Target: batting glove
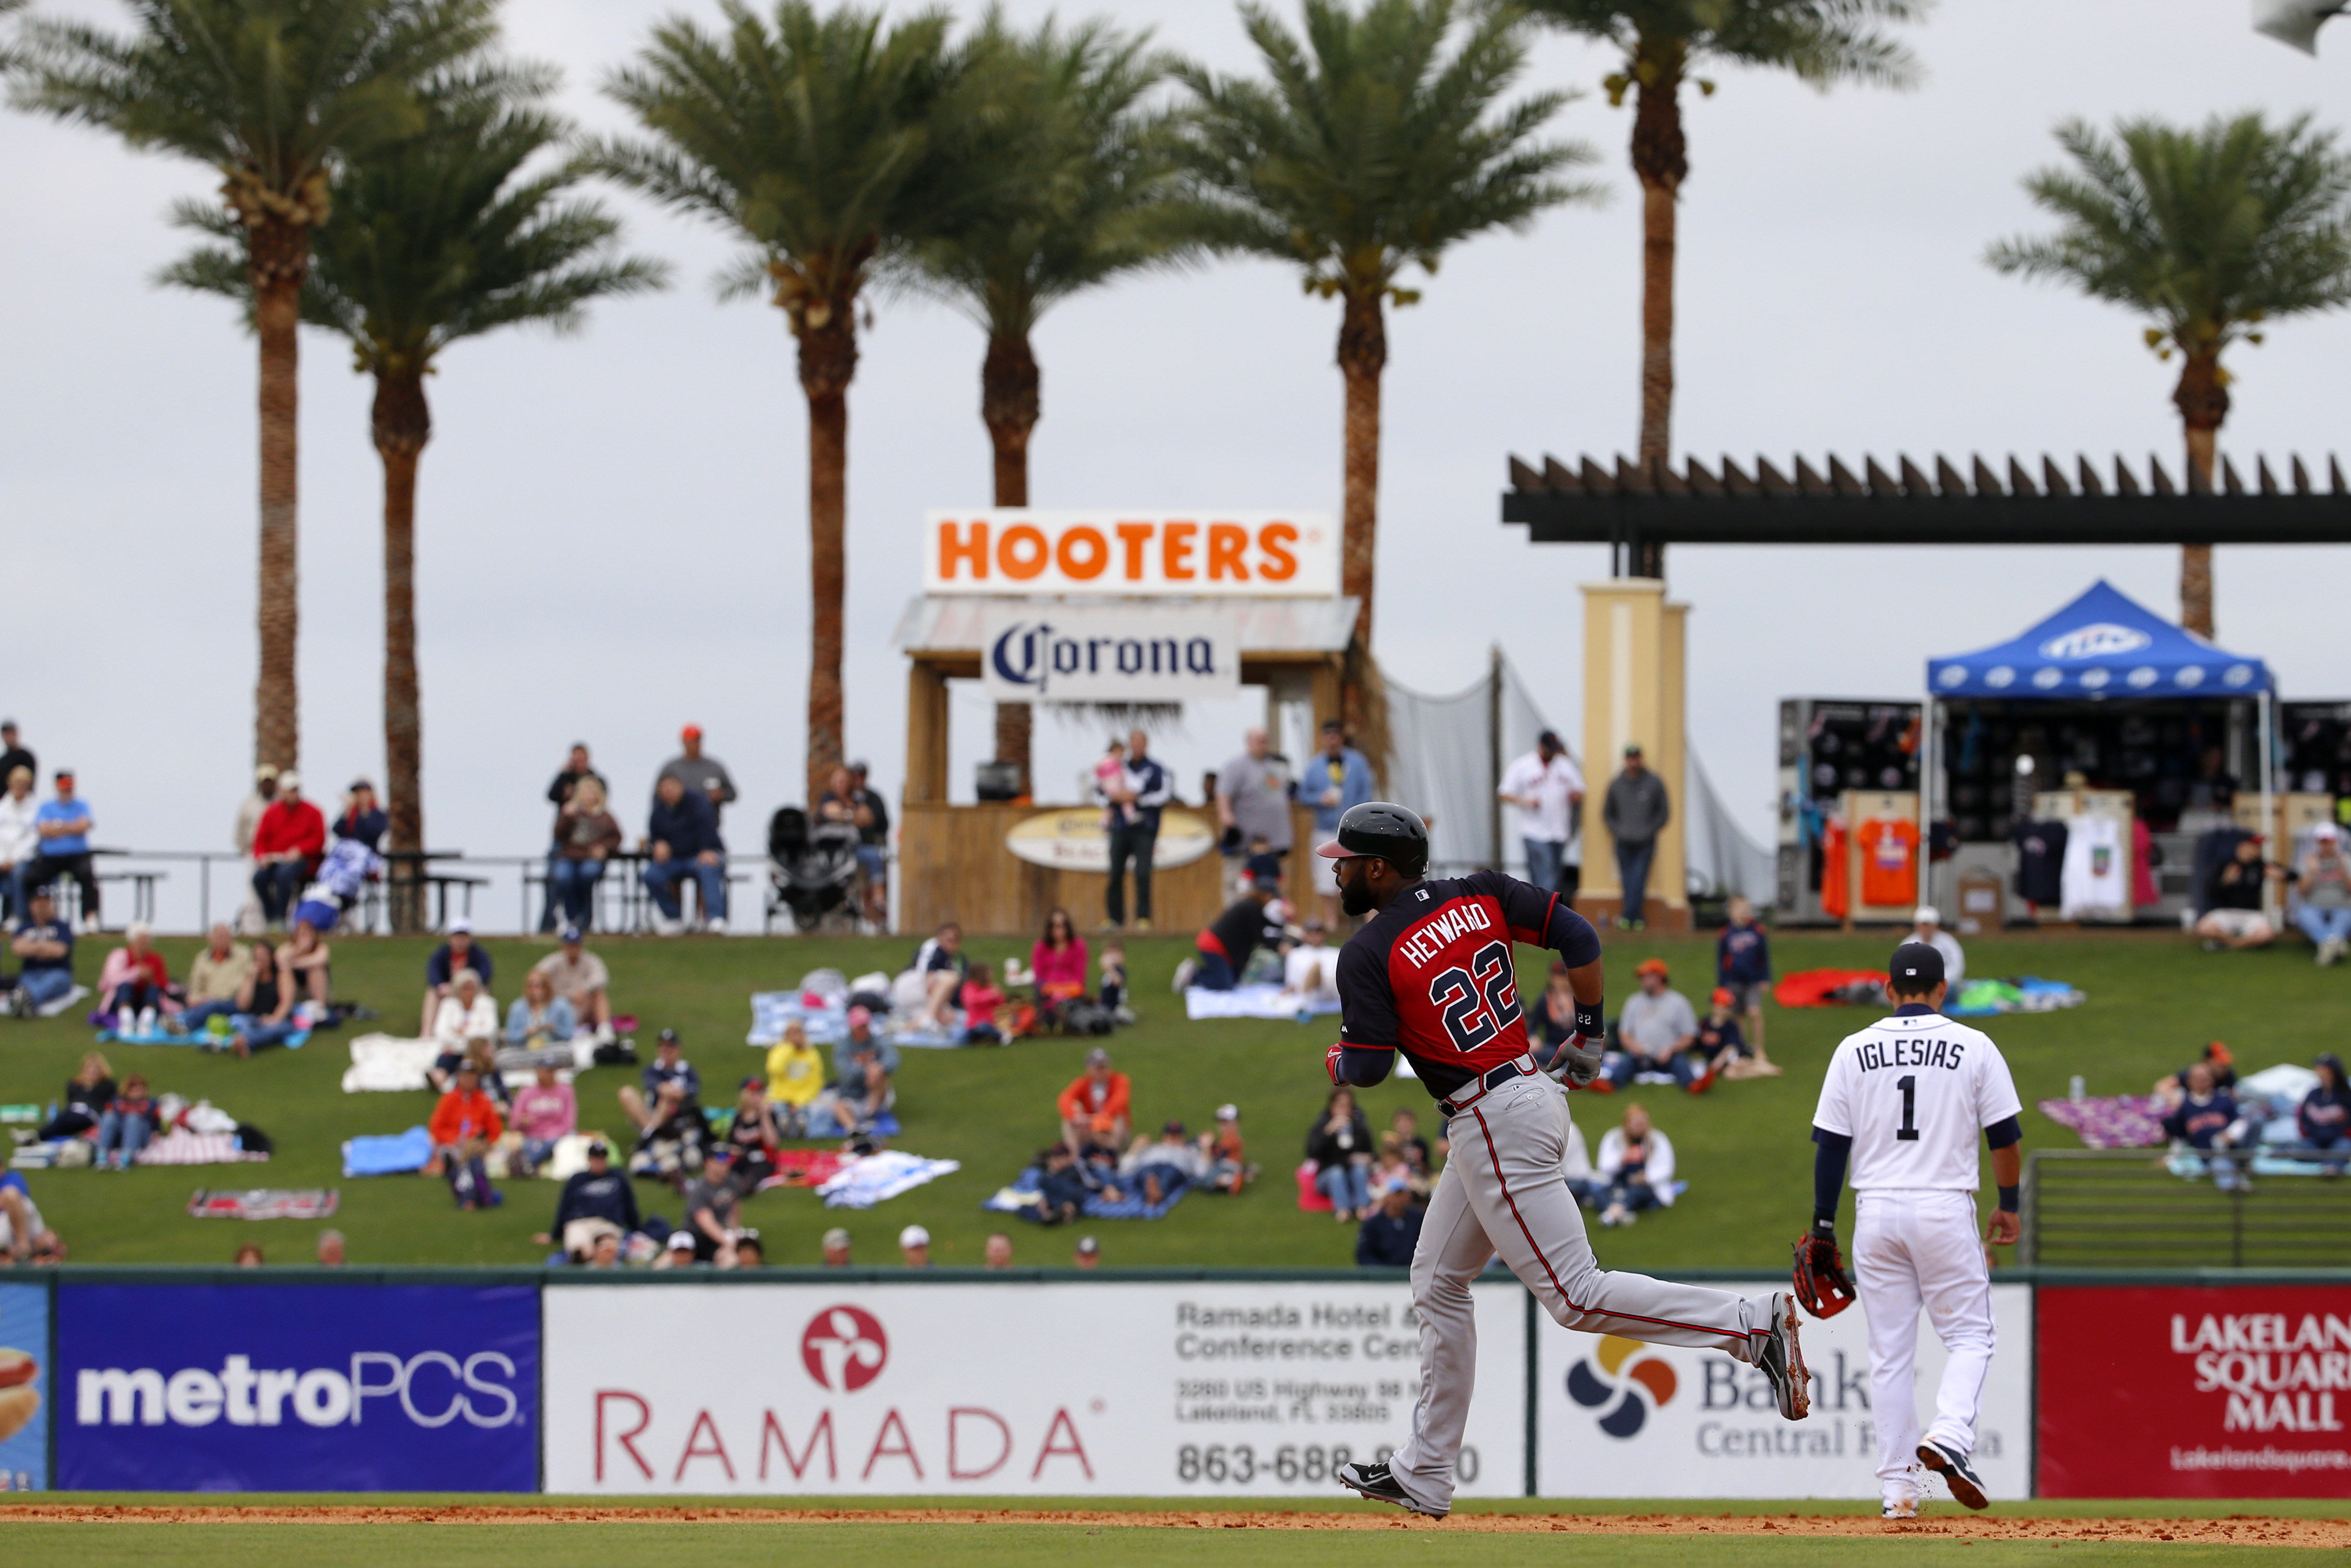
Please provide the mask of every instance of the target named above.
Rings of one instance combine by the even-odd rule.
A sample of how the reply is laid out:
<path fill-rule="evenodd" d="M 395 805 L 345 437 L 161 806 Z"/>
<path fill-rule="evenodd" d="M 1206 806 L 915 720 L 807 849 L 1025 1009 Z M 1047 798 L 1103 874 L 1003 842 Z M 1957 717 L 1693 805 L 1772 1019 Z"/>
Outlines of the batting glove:
<path fill-rule="evenodd" d="M 1339 1085 L 1342 1082 L 1339 1073 L 1344 1046 L 1340 1043 L 1332 1043 L 1326 1051 L 1326 1073 L 1332 1085 Z"/>
<path fill-rule="evenodd" d="M 1572 1089 L 1587 1088 L 1598 1075 L 1604 1060 L 1603 1050 L 1580 1032 L 1571 1036 L 1559 1046 L 1545 1071 L 1548 1076 Z"/>

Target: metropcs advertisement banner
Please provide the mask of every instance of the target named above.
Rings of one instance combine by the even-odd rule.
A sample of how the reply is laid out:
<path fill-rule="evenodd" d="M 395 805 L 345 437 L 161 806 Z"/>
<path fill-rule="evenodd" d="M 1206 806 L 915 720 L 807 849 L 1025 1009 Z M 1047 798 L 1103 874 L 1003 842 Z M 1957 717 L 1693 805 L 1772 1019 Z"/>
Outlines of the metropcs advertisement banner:
<path fill-rule="evenodd" d="M 65 1490 L 533 1491 L 538 1480 L 538 1290 L 534 1287 L 62 1286 L 57 1292 L 57 1484 Z"/>
<path fill-rule="evenodd" d="M 1231 614 L 1213 610 L 1126 606 L 1041 605 L 990 607 L 982 618 L 982 675 L 985 693 L 995 701 L 1167 702 L 1228 699 L 1240 690 L 1240 652 Z"/>
<path fill-rule="evenodd" d="M 2039 1490 L 2046 1497 L 2351 1497 L 2351 1286 L 2314 1285 L 2210 1289 L 2047 1287 L 2039 1291 Z"/>
<path fill-rule="evenodd" d="M 1340 590 L 1339 523 L 1330 512 L 1159 513 L 1025 509 L 927 513 L 925 519 L 924 590 L 928 594 L 1177 596 L 1182 597 L 1331 597 Z"/>
<path fill-rule="evenodd" d="M 1802 1321 L 1802 1343 L 1812 1379 L 1811 1416 L 1800 1423 L 1782 1419 L 1763 1375 L 1719 1352 L 1658 1345 L 1563 1329 L 1545 1318 L 1538 1329 L 1539 1494 L 1552 1497 L 1877 1498 L 1877 1430 L 1872 1408 L 1867 1320 L 1858 1302 L 1832 1319 Z M 2015 1500 L 2028 1495 L 2033 1303 L 2031 1287 L 1994 1285 L 1992 1292 L 1997 1349 L 1983 1396 L 1973 1460 L 1992 1497 Z M 1921 1427 L 1930 1420 L 1946 1355 L 1922 1312 L 1913 1392 Z M 1782 1279 L 1719 1287 L 1749 1296 L 1788 1288 Z"/>
<path fill-rule="evenodd" d="M 47 1450 L 52 1403 L 52 1382 L 46 1364 L 48 1355 L 48 1293 L 46 1284 L 0 1284 L 0 1492 L 47 1490 Z"/>
<path fill-rule="evenodd" d="M 1417 1392 L 1418 1329 L 1404 1283 L 1108 1284 L 1078 1288 L 1020 1284 L 550 1286 L 546 1292 L 546 1487 L 550 1492 L 1233 1496 L 1336 1494 L 1332 1471 L 1351 1460 L 1382 1458 L 1405 1437 Z M 1478 1288 L 1478 1390 L 1459 1468 L 1463 1496 L 1519 1496 L 1524 1490 L 1526 1296 L 1516 1281 Z"/>

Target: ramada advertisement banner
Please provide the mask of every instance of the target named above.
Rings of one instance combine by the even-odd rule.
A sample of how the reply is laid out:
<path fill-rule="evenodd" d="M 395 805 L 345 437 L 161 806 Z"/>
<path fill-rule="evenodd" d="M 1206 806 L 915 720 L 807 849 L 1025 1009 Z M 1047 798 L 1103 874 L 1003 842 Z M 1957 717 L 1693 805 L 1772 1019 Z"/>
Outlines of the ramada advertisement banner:
<path fill-rule="evenodd" d="M 1679 1348 L 1562 1329 L 1546 1319 L 1538 1327 L 1539 1493 L 1549 1497 L 1876 1498 L 1879 1494 L 1866 1311 L 1858 1303 L 1830 1320 L 1803 1319 L 1801 1338 L 1812 1378 L 1812 1415 L 1801 1423 L 1782 1419 L 1762 1374 L 1719 1352 Z M 2030 1287 L 1994 1285 L 1992 1295 L 1998 1347 L 1983 1399 L 1973 1460 L 1995 1499 L 2027 1496 L 2033 1293 Z M 1922 1424 L 1928 1419 L 1947 1357 L 1922 1312 L 1914 1391 Z M 1750 1295 L 1787 1288 L 1784 1278 L 1720 1287 Z"/>
<path fill-rule="evenodd" d="M 1335 1494 L 1334 1469 L 1353 1459 L 1381 1458 L 1405 1438 L 1417 1392 L 1418 1329 L 1403 1283 L 732 1285 L 664 1287 L 552 1285 L 546 1291 L 546 1488 L 552 1492 L 1218 1496 Z M 1513 1281 L 1478 1288 L 1479 1389 L 1464 1447 L 1460 1490 L 1468 1497 L 1523 1493 L 1525 1292 Z"/>
<path fill-rule="evenodd" d="M 2314 1285 L 2212 1289 L 2044 1287 L 2038 1292 L 2039 1493 L 2050 1497 L 2351 1497 L 2351 1286 Z"/>
<path fill-rule="evenodd" d="M 538 1289 L 353 1286 L 59 1286 L 55 1417 L 58 1487 L 68 1490 L 528 1491 L 537 1489 Z"/>

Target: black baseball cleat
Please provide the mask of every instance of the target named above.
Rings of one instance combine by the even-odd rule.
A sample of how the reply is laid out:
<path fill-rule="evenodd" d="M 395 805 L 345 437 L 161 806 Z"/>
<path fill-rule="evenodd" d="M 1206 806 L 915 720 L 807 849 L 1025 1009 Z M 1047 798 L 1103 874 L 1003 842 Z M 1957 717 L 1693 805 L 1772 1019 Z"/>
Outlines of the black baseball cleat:
<path fill-rule="evenodd" d="M 1916 1452 L 1920 1462 L 1944 1479 L 1954 1500 L 1971 1510 L 1980 1511 L 1988 1507 L 1990 1501 L 1980 1478 L 1971 1469 L 1967 1457 L 1956 1454 L 1939 1445 L 1931 1442 L 1921 1444 Z"/>
<path fill-rule="evenodd" d="M 1799 1325 L 1793 1296 L 1786 1292 L 1775 1292 L 1771 1298 L 1772 1325 L 1764 1337 L 1756 1363 L 1772 1387 L 1781 1414 L 1789 1420 L 1803 1420 L 1809 1414 L 1809 1371 L 1804 1363 L 1799 1338 Z"/>
<path fill-rule="evenodd" d="M 1352 1463 L 1340 1467 L 1335 1475 L 1342 1485 L 1370 1500 L 1392 1503 L 1413 1512 L 1434 1518 L 1445 1518 L 1447 1511 L 1428 1509 L 1411 1498 L 1391 1474 L 1386 1462 L 1375 1462 L 1371 1464 Z"/>

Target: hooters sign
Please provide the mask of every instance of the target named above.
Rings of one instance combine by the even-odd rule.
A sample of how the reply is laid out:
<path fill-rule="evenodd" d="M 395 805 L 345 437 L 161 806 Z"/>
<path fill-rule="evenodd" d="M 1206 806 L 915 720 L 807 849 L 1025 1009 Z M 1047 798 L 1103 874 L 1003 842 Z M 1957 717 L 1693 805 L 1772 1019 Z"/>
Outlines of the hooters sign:
<path fill-rule="evenodd" d="M 1231 597 L 1249 596 L 1329 597 L 1339 591 L 1339 528 L 1334 516 L 1325 512 L 1201 511 L 1173 513 L 1024 509 L 927 513 L 924 528 L 924 591 L 934 594 Z"/>

